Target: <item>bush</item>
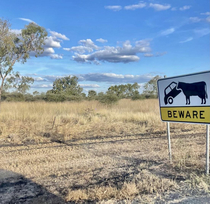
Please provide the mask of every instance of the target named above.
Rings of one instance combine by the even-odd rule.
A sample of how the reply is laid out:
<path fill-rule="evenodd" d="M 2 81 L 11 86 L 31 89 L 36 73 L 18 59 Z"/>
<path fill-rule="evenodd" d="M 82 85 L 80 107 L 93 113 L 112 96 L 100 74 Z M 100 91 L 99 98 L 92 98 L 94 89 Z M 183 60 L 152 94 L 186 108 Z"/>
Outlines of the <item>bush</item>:
<path fill-rule="evenodd" d="M 138 100 L 143 99 L 143 96 L 139 94 L 134 94 L 131 99 L 134 100 Z"/>
<path fill-rule="evenodd" d="M 45 93 L 41 93 L 41 94 L 34 95 L 33 97 L 35 101 L 40 101 L 45 100 L 46 102 L 46 94 Z"/>
<path fill-rule="evenodd" d="M 66 100 L 66 98 L 64 94 L 59 94 L 47 93 L 46 96 L 45 100 L 49 102 L 62 102 Z"/>
<path fill-rule="evenodd" d="M 145 99 L 156 99 L 158 97 L 156 95 L 148 94 L 142 94 L 142 98 Z"/>
<path fill-rule="evenodd" d="M 45 100 L 51 102 L 57 102 L 72 101 L 79 101 L 83 100 L 83 96 L 79 95 L 67 95 L 63 93 L 62 94 L 58 94 L 50 93 L 48 92 L 46 95 Z"/>
<path fill-rule="evenodd" d="M 29 102 L 35 101 L 35 97 L 34 99 L 33 95 L 30 94 L 26 94 L 24 95 L 25 101 L 31 101 Z"/>
<path fill-rule="evenodd" d="M 119 100 L 119 99 L 116 95 L 112 94 L 100 94 L 98 97 L 98 101 L 107 105 L 112 105 L 118 102 Z"/>
<path fill-rule="evenodd" d="M 8 101 L 25 101 L 25 98 L 23 94 L 16 92 L 11 92 L 13 93 L 8 93 L 4 95 L 3 95 L 2 99 L 3 97 L 3 100 Z"/>
<path fill-rule="evenodd" d="M 65 95 L 65 100 L 68 101 L 80 101 L 84 99 L 83 96 L 71 95 Z"/>

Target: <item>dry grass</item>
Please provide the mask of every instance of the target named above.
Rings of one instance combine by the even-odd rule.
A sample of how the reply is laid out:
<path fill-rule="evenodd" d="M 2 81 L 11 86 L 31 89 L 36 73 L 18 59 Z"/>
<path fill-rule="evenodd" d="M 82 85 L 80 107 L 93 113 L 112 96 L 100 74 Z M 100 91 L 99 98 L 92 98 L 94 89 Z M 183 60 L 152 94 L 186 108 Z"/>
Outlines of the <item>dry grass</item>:
<path fill-rule="evenodd" d="M 75 202 L 113 200 L 131 200 L 138 196 L 140 200 L 145 196 L 152 195 L 156 196 L 181 188 L 178 182 L 182 181 L 191 189 L 199 189 L 206 192 L 210 191 L 210 181 L 203 174 L 205 167 L 205 125 L 171 123 L 171 132 L 173 164 L 168 163 L 166 131 L 166 124 L 160 120 L 158 100 L 143 100 L 139 101 L 121 100 L 118 104 L 111 107 L 107 107 L 95 101 L 56 103 L 35 102 L 31 103 L 2 103 L 0 115 L 0 155 L 1 159 L 0 168 L 18 173 L 43 186 L 51 192 L 62 197 L 66 200 Z"/>
<path fill-rule="evenodd" d="M 123 183 L 122 187 L 120 188 L 115 187 L 117 186 L 102 186 L 100 187 L 81 190 L 82 189 L 74 190 L 69 190 L 68 195 L 67 193 L 66 200 L 69 201 L 74 201 L 76 202 L 88 200 L 86 201 L 97 201 L 115 199 L 122 200 L 126 199 L 127 200 L 131 200 L 137 196 L 143 194 L 162 193 L 166 191 L 174 189 L 176 187 L 176 183 L 174 181 L 162 178 L 159 177 L 152 174 L 147 170 L 143 170 L 134 177 L 129 183 L 127 182 Z"/>
<path fill-rule="evenodd" d="M 74 139 L 94 137 L 100 137 L 122 135 L 129 135 L 143 133 L 150 131 L 154 132 L 161 131 L 165 131 L 165 124 L 161 122 L 159 113 L 158 100 L 145 100 L 139 101 L 121 100 L 118 104 L 110 108 L 107 107 L 95 101 L 91 101 L 66 103 L 53 103 L 37 102 L 27 103 L 23 102 L 9 103 L 3 102 L 0 114 L 0 141 L 3 142 L 17 143 L 32 142 L 43 142 L 48 141 L 48 137 L 51 139 L 64 141 Z M 190 125 L 181 125 L 173 124 L 172 127 L 176 132 L 180 132 L 186 129 L 192 131 L 197 131 L 203 128 L 198 126 Z"/>
<path fill-rule="evenodd" d="M 15 143 L 20 143 L 27 140 L 39 142 L 45 141 L 47 136 L 64 140 L 83 138 L 91 136 L 105 136 L 111 134 L 117 135 L 122 134 L 133 134 L 141 132 L 145 132 L 146 127 L 152 125 L 157 127 L 162 125 L 159 119 L 157 101 L 151 100 L 149 104 L 145 101 L 136 102 L 132 102 L 129 100 L 122 100 L 115 106 L 109 108 L 95 101 L 88 102 L 88 101 L 77 103 L 47 103 L 43 102 L 29 103 L 2 103 L 2 109 L 0 115 L 0 135 L 1 141 L 3 140 Z M 46 137 L 39 137 L 42 135 Z"/>

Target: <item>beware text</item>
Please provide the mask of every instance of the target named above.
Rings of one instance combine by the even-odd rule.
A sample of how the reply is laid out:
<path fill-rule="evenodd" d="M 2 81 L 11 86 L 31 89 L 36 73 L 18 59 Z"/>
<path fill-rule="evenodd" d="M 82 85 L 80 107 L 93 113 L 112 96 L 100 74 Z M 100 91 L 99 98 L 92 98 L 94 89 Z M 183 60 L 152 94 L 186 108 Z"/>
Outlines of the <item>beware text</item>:
<path fill-rule="evenodd" d="M 205 119 L 204 114 L 205 111 L 204 110 L 196 111 L 197 110 L 189 111 L 180 110 L 176 111 L 178 110 L 174 110 L 172 111 L 168 110 L 167 112 L 168 114 L 168 118 L 184 118 L 188 119 L 186 118 L 201 119 Z"/>

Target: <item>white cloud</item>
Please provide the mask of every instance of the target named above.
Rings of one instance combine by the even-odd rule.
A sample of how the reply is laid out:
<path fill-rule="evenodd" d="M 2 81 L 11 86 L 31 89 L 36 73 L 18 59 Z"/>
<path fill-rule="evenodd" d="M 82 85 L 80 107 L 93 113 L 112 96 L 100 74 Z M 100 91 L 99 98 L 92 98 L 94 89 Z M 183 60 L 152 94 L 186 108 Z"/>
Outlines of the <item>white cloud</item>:
<path fill-rule="evenodd" d="M 71 51 L 71 48 L 63 48 L 63 50 L 67 51 Z"/>
<path fill-rule="evenodd" d="M 144 57 L 159 57 L 164 55 L 168 53 L 166 52 L 157 52 L 156 54 L 148 53 L 144 54 Z"/>
<path fill-rule="evenodd" d="M 196 23 L 202 21 L 209 23 L 210 21 L 210 12 L 205 12 L 207 13 L 201 13 L 201 15 L 205 15 L 208 17 L 206 18 L 192 17 L 189 18 L 189 19 L 192 23 Z"/>
<path fill-rule="evenodd" d="M 98 42 L 103 43 L 109 42 L 107 40 L 100 38 L 95 40 Z"/>
<path fill-rule="evenodd" d="M 47 47 L 60 48 L 61 47 L 60 42 L 56 40 L 56 39 L 51 36 L 47 36 L 47 38 L 45 40 L 45 45 L 43 46 Z"/>
<path fill-rule="evenodd" d="M 69 38 L 68 38 L 64 35 L 60 33 L 54 31 L 50 31 L 51 34 L 54 38 L 58 38 L 64 40 L 69 40 Z"/>
<path fill-rule="evenodd" d="M 56 54 L 52 54 L 50 55 L 51 59 L 63 59 L 63 56 L 61 55 Z"/>
<path fill-rule="evenodd" d="M 18 19 L 31 23 L 33 23 L 38 24 L 36 23 L 30 19 L 24 18 L 20 18 Z"/>
<path fill-rule="evenodd" d="M 193 37 L 190 37 L 185 40 L 178 42 L 181 43 L 185 43 L 193 40 Z"/>
<path fill-rule="evenodd" d="M 204 12 L 206 13 L 201 13 L 201 15 L 210 15 L 210 12 Z"/>
<path fill-rule="evenodd" d="M 179 8 L 180 12 L 181 11 L 187 10 L 191 8 L 191 6 L 187 5 L 184 6 Z"/>
<path fill-rule="evenodd" d="M 69 40 L 66 36 L 61 34 L 54 31 L 50 31 L 50 32 L 52 36 L 47 36 L 45 40 L 44 51 L 41 55 L 42 56 L 48 56 L 52 59 L 63 59 L 63 56 L 59 54 L 55 54 L 55 52 L 53 48 L 60 48 L 61 46 L 61 40 L 58 39 L 67 40 Z"/>
<path fill-rule="evenodd" d="M 105 6 L 105 9 L 109 9 L 114 11 L 118 11 L 122 9 L 122 7 L 118 5 L 113 5 L 115 6 Z"/>
<path fill-rule="evenodd" d="M 140 4 L 129 5 L 124 7 L 125 10 L 134 10 L 146 7 L 146 3 L 142 2 L 138 3 Z"/>
<path fill-rule="evenodd" d="M 78 55 L 73 56 L 73 59 L 78 62 L 94 62 L 101 61 L 105 62 L 105 61 L 113 63 L 127 63 L 132 62 L 139 61 L 140 58 L 138 56 L 132 55 L 114 55 L 112 51 L 110 52 L 106 50 L 102 50 L 104 51 L 100 51 L 93 54 L 87 55 L 82 55 L 76 54 Z"/>
<path fill-rule="evenodd" d="M 81 40 L 80 39 L 79 44 L 83 44 L 80 46 L 74 46 L 70 48 L 63 48 L 63 50 L 70 51 L 82 54 L 86 52 L 94 52 L 92 51 L 97 50 L 100 48 L 96 45 L 95 45 L 91 39 L 87 39 L 85 40 Z"/>
<path fill-rule="evenodd" d="M 210 29 L 209 28 L 205 28 L 203 29 L 198 29 L 194 30 L 194 32 L 197 36 L 198 37 L 202 37 L 206 35 L 210 34 Z"/>
<path fill-rule="evenodd" d="M 75 53 L 74 57 L 73 55 L 73 60 L 78 61 L 76 62 L 98 63 L 99 61 L 104 62 L 121 63 L 119 62 L 125 63 L 139 61 L 140 58 L 136 54 L 141 53 L 151 52 L 150 43 L 148 40 L 142 40 L 140 41 L 136 41 L 134 46 L 131 45 L 129 40 L 124 42 L 122 47 L 117 46 L 117 47 L 106 46 L 101 49 L 90 54 L 81 54 Z"/>
<path fill-rule="evenodd" d="M 144 56 L 147 57 L 153 57 L 155 55 L 151 53 L 145 53 Z"/>
<path fill-rule="evenodd" d="M 44 51 L 41 55 L 38 56 L 41 57 L 50 57 L 52 59 L 62 59 L 63 58 L 62 55 L 56 54 L 55 53 L 54 49 L 51 47 L 46 47 L 45 46 Z M 33 52 L 30 53 L 31 56 L 35 56 L 35 53 Z"/>
<path fill-rule="evenodd" d="M 36 77 L 35 76 L 34 81 L 40 81 L 38 82 L 43 81 L 47 81 L 47 80 L 41 77 Z"/>
<path fill-rule="evenodd" d="M 21 29 L 10 29 L 10 33 L 11 32 L 17 35 L 21 34 Z"/>
<path fill-rule="evenodd" d="M 171 5 L 169 4 L 165 5 L 159 4 L 155 4 L 151 3 L 150 2 L 149 7 L 153 8 L 157 11 L 167 10 L 167 9 L 171 8 Z"/>
<path fill-rule="evenodd" d="M 59 33 L 52 31 L 49 32 L 53 35 L 51 36 L 47 36 L 44 42 L 45 43 L 44 48 L 44 52 L 39 56 L 41 57 L 43 57 L 47 56 L 51 58 L 52 59 L 63 59 L 63 56 L 59 54 L 56 54 L 54 48 L 61 48 L 61 42 L 58 38 L 65 40 L 67 40 L 67 38 L 63 35 Z M 32 56 L 34 56 L 34 53 L 32 53 Z"/>
<path fill-rule="evenodd" d="M 97 84 L 78 84 L 83 88 L 99 88 L 101 87 Z"/>
<path fill-rule="evenodd" d="M 87 47 L 97 50 L 98 48 L 98 46 L 94 44 L 94 43 L 91 39 L 87 39 L 85 40 L 81 40 L 80 39 L 79 44 L 81 44 Z"/>
<path fill-rule="evenodd" d="M 52 82 L 56 80 L 58 78 L 64 77 L 65 76 L 60 76 L 50 75 L 46 75 L 41 77 L 47 80 L 47 81 L 51 81 Z"/>
<path fill-rule="evenodd" d="M 84 46 L 73 46 L 75 47 L 67 48 L 63 48 L 63 50 L 75 52 L 82 54 L 86 52 L 91 52 L 94 50 L 92 48 Z"/>
<path fill-rule="evenodd" d="M 53 48 L 51 47 L 47 47 L 46 49 L 45 47 L 43 54 L 42 52 L 42 56 L 49 56 L 50 54 L 54 54 L 55 52 Z"/>
<path fill-rule="evenodd" d="M 194 23 L 200 22 L 202 19 L 197 17 L 190 17 L 189 20 Z"/>
<path fill-rule="evenodd" d="M 178 8 L 174 7 L 170 9 L 173 11 L 176 11 L 177 9 Z"/>
<path fill-rule="evenodd" d="M 53 86 L 53 84 L 35 84 L 30 87 L 32 88 L 52 88 Z"/>
<path fill-rule="evenodd" d="M 174 31 L 175 33 L 175 28 L 170 28 L 166 30 L 165 30 L 160 33 L 160 35 L 165 36 L 173 33 Z"/>
<path fill-rule="evenodd" d="M 166 52 L 157 52 L 155 56 L 158 57 L 162 56 L 168 53 Z"/>
<path fill-rule="evenodd" d="M 117 83 L 135 83 L 135 82 L 139 83 L 143 83 L 148 81 L 154 77 L 155 76 L 149 75 L 127 75 L 111 73 L 91 73 L 87 74 L 82 74 L 78 76 L 80 82 L 81 81 L 89 81 L 100 82 Z"/>
<path fill-rule="evenodd" d="M 124 75 L 125 78 L 134 78 L 134 75 Z"/>
<path fill-rule="evenodd" d="M 117 79 L 121 78 L 121 79 L 125 77 L 121 74 L 109 73 L 105 73 L 102 75 L 113 78 L 119 78 Z M 129 76 L 131 76 L 130 74 Z M 128 75 L 127 74 L 127 76 L 128 76 Z"/>

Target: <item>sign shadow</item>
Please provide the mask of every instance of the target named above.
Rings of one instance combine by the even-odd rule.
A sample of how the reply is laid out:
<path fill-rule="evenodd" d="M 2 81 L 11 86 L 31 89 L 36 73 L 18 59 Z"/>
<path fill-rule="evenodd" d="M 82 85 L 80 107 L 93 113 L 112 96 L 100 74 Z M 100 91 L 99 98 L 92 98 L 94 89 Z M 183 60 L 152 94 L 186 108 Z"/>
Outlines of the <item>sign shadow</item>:
<path fill-rule="evenodd" d="M 22 175 L 14 172 L 2 169 L 0 169 L 0 204 L 17 204 L 21 203 L 34 204 L 62 204 L 66 203 L 63 199 L 51 193 L 42 186 L 26 178 Z"/>

